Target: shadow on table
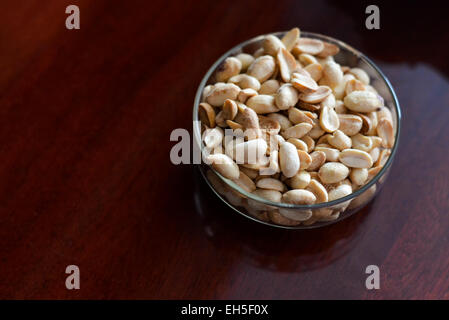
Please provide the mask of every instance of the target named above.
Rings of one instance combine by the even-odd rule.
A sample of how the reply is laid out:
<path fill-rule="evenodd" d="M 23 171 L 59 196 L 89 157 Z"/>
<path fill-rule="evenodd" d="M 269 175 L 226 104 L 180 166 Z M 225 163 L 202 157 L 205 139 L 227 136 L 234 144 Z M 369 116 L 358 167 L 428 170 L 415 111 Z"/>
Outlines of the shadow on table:
<path fill-rule="evenodd" d="M 360 227 L 371 210 L 371 203 L 356 214 L 336 224 L 316 229 L 304 230 L 292 230 L 278 229 L 251 221 L 231 209 L 216 196 L 203 180 L 198 170 L 194 170 L 195 190 L 194 189 L 195 209 L 203 228 L 204 234 L 207 238 L 220 251 L 227 255 L 234 253 L 256 267 L 271 270 L 277 272 L 296 273 L 323 268 L 341 258 L 354 248 L 359 241 L 361 236 Z"/>

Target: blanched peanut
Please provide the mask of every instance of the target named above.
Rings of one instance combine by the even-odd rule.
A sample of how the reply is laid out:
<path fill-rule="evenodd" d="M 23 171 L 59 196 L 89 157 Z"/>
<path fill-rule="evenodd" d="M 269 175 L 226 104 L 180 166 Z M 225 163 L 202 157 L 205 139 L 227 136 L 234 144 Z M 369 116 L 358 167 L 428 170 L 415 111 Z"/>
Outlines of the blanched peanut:
<path fill-rule="evenodd" d="M 214 127 L 216 128 L 206 130 L 204 134 L 204 138 L 203 139 L 205 144 L 207 148 L 213 149 L 221 145 L 221 144 L 223 140 L 224 134 L 222 129 L 218 127 Z"/>
<path fill-rule="evenodd" d="M 318 60 L 312 55 L 304 53 L 303 54 L 299 54 L 298 58 L 301 63 L 306 66 L 310 64 L 314 64 L 317 63 L 318 65 Z"/>
<path fill-rule="evenodd" d="M 391 154 L 391 150 L 389 149 L 383 149 L 380 153 L 378 158 L 376 162 L 374 164 L 375 167 L 379 166 L 382 167 L 384 166 L 388 159 Z"/>
<path fill-rule="evenodd" d="M 226 119 L 225 119 L 223 111 L 221 111 L 216 115 L 215 119 L 215 123 L 220 127 L 225 128 L 227 123 L 226 124 Z"/>
<path fill-rule="evenodd" d="M 311 104 L 315 104 L 320 102 L 322 101 L 328 96 L 332 93 L 332 91 L 329 87 L 325 86 L 319 86 L 314 92 L 310 93 L 302 93 L 299 95 L 299 99 L 304 102 Z"/>
<path fill-rule="evenodd" d="M 371 187 L 360 195 L 355 198 L 351 203 L 348 208 L 350 209 L 357 208 L 367 203 L 372 199 L 376 192 L 377 187 L 374 183 Z"/>
<path fill-rule="evenodd" d="M 349 174 L 349 170 L 344 164 L 337 162 L 327 162 L 320 167 L 319 172 L 319 177 L 322 182 L 326 184 L 336 183 L 341 181 L 345 179 L 348 175 Z"/>
<path fill-rule="evenodd" d="M 239 60 L 240 60 L 242 66 L 241 67 L 241 71 L 244 72 L 248 69 L 249 66 L 253 63 L 255 59 L 252 55 L 244 53 L 241 53 L 235 56 Z"/>
<path fill-rule="evenodd" d="M 315 203 L 316 199 L 315 195 L 311 192 L 306 190 L 300 189 L 296 189 L 288 191 L 282 195 L 282 201 L 287 203 L 299 205 L 309 205 Z"/>
<path fill-rule="evenodd" d="M 231 77 L 240 73 L 242 66 L 242 64 L 240 60 L 234 57 L 229 57 L 224 60 L 224 61 L 217 69 L 215 76 L 216 81 L 219 82 L 225 82 Z"/>
<path fill-rule="evenodd" d="M 342 184 L 329 191 L 328 196 L 329 201 L 332 201 L 337 199 L 342 198 L 352 193 L 352 189 L 350 185 L 344 184 Z"/>
<path fill-rule="evenodd" d="M 292 73 L 296 70 L 297 66 L 297 65 L 296 61 L 294 57 L 290 52 L 283 48 L 280 48 L 276 55 L 278 64 L 281 77 L 284 82 L 289 82 L 291 78 Z"/>
<path fill-rule="evenodd" d="M 371 92 L 367 91 L 354 91 L 347 95 L 344 99 L 345 106 L 349 109 L 356 112 L 370 112 L 378 110 L 382 105 L 382 103 L 378 96 Z"/>
<path fill-rule="evenodd" d="M 264 130 L 271 135 L 277 135 L 279 132 L 281 128 L 281 127 L 278 121 L 275 120 L 264 116 L 259 115 L 258 117 L 259 119 L 259 124 L 261 129 Z"/>
<path fill-rule="evenodd" d="M 235 159 L 237 163 L 241 164 L 242 163 L 246 163 L 253 164 L 258 163 L 260 159 L 264 157 L 267 150 L 267 144 L 264 139 L 258 138 L 260 139 L 256 139 L 245 141 L 246 142 L 236 143 L 233 147 L 234 151 L 233 155 L 233 159 Z"/>
<path fill-rule="evenodd" d="M 238 112 L 238 108 L 236 102 L 232 100 L 228 99 L 226 100 L 225 100 L 222 111 L 223 111 L 223 115 L 226 120 L 234 120 Z"/>
<path fill-rule="evenodd" d="M 214 87 L 213 85 L 208 85 L 203 89 L 202 98 L 202 102 L 205 102 L 206 97 L 207 97 Z"/>
<path fill-rule="evenodd" d="M 344 102 L 340 100 L 336 100 L 336 104 L 335 108 L 334 108 L 337 114 L 346 114 L 348 113 L 348 109 L 344 106 Z"/>
<path fill-rule="evenodd" d="M 321 58 L 325 58 L 329 56 L 333 56 L 337 54 L 338 54 L 339 50 L 340 50 L 339 47 L 333 44 L 327 42 L 323 42 L 324 47 L 323 49 L 317 56 Z"/>
<path fill-rule="evenodd" d="M 384 119 L 385 118 L 389 120 L 391 122 L 393 122 L 393 118 L 391 112 L 387 107 L 384 106 L 377 112 L 377 116 L 378 120 Z"/>
<path fill-rule="evenodd" d="M 346 149 L 340 152 L 339 160 L 348 167 L 355 168 L 370 168 L 373 164 L 372 160 L 370 156 L 367 152 L 361 150 L 355 149 Z"/>
<path fill-rule="evenodd" d="M 322 41 L 317 39 L 305 38 L 299 38 L 292 50 L 293 53 L 295 54 L 308 53 L 306 54 L 316 55 L 320 53 L 324 48 L 324 45 Z"/>
<path fill-rule="evenodd" d="M 327 191 L 322 184 L 315 179 L 311 179 L 310 183 L 309 184 L 306 189 L 314 194 L 316 198 L 316 203 L 328 202 L 328 193 Z"/>
<path fill-rule="evenodd" d="M 272 178 L 263 178 L 259 180 L 258 180 L 256 184 L 257 188 L 263 189 L 274 190 L 281 192 L 284 192 L 286 189 L 285 185 L 279 180 Z"/>
<path fill-rule="evenodd" d="M 368 169 L 368 176 L 367 180 L 369 181 L 371 180 L 381 171 L 382 167 L 381 166 L 378 166 Z"/>
<path fill-rule="evenodd" d="M 280 214 L 278 210 L 271 210 L 269 211 L 268 212 L 268 216 L 270 219 L 270 220 L 276 224 L 284 226 L 295 226 L 301 224 L 301 221 L 297 221 L 295 220 L 289 219 Z"/>
<path fill-rule="evenodd" d="M 280 85 L 279 81 L 274 79 L 269 79 L 271 80 L 268 80 L 263 83 L 262 84 L 259 91 L 259 94 L 267 94 L 265 95 L 275 94 L 280 87 Z"/>
<path fill-rule="evenodd" d="M 332 61 L 329 61 L 324 64 L 323 69 L 323 78 L 328 86 L 331 88 L 335 88 L 343 79 L 343 73 L 341 70 L 340 66 L 336 63 Z"/>
<path fill-rule="evenodd" d="M 325 132 L 321 127 L 321 126 L 317 120 L 313 120 L 314 123 L 312 129 L 308 134 L 308 136 L 314 139 L 317 139 L 321 137 Z"/>
<path fill-rule="evenodd" d="M 284 35 L 281 40 L 285 47 L 288 51 L 291 51 L 296 44 L 298 39 L 299 39 L 300 34 L 300 30 L 297 28 L 293 28 Z"/>
<path fill-rule="evenodd" d="M 279 111 L 278 107 L 275 104 L 275 97 L 274 97 L 270 95 L 257 95 L 247 100 L 247 106 L 252 109 L 258 114 L 263 114 L 275 112 Z"/>
<path fill-rule="evenodd" d="M 312 159 L 312 162 L 307 169 L 309 171 L 314 171 L 321 167 L 325 162 L 326 160 L 326 156 L 324 152 L 320 151 L 315 151 L 310 154 L 310 155 Z"/>
<path fill-rule="evenodd" d="M 352 92 L 355 91 L 364 91 L 365 89 L 365 88 L 364 84 L 360 81 L 356 79 L 353 79 L 346 82 L 345 90 L 345 94 L 348 95 Z"/>
<path fill-rule="evenodd" d="M 305 114 L 306 113 L 296 108 L 293 108 L 293 107 L 288 110 L 288 119 L 294 124 L 304 123 L 308 123 L 312 125 L 314 124 L 313 120 Z"/>
<path fill-rule="evenodd" d="M 254 179 L 258 176 L 258 171 L 256 170 L 251 169 L 243 167 L 244 166 L 239 166 L 241 172 L 245 173 L 249 178 Z"/>
<path fill-rule="evenodd" d="M 239 102 L 244 103 L 250 98 L 255 96 L 258 95 L 257 91 L 253 90 L 255 89 L 248 88 L 240 91 L 237 98 Z"/>
<path fill-rule="evenodd" d="M 273 35 L 267 35 L 262 42 L 262 46 L 264 50 L 265 53 L 272 56 L 275 56 L 281 48 L 285 49 L 285 46 L 281 40 L 277 37 Z"/>
<path fill-rule="evenodd" d="M 369 153 L 373 161 L 374 165 L 375 165 L 379 158 L 380 154 L 380 149 L 381 148 L 376 147 L 372 148 L 369 152 Z"/>
<path fill-rule="evenodd" d="M 340 124 L 338 129 L 344 133 L 349 136 L 352 136 L 356 134 L 361 130 L 363 122 L 361 117 L 357 116 L 358 115 L 346 114 L 338 114 L 338 116 Z"/>
<path fill-rule="evenodd" d="M 330 161 L 334 162 L 338 161 L 339 156 L 340 152 L 338 149 L 322 146 L 316 146 L 314 150 L 324 152 L 326 156 L 326 161 Z"/>
<path fill-rule="evenodd" d="M 321 128 L 327 132 L 332 132 L 336 131 L 339 127 L 340 123 L 339 122 L 339 118 L 333 107 L 326 106 L 322 106 L 322 109 L 320 115 L 320 122 Z"/>
<path fill-rule="evenodd" d="M 204 102 L 199 104 L 199 117 L 201 122 L 210 128 L 216 127 L 215 126 L 215 116 L 216 118 L 215 112 L 211 105 L 210 104 Z"/>
<path fill-rule="evenodd" d="M 293 144 L 298 150 L 302 150 L 303 151 L 308 152 L 308 147 L 306 143 L 300 139 L 296 138 L 289 138 L 287 141 Z"/>
<path fill-rule="evenodd" d="M 234 182 L 244 190 L 250 193 L 256 190 L 256 186 L 254 182 L 244 173 L 241 170 L 238 179 L 234 179 L 233 182 Z"/>
<path fill-rule="evenodd" d="M 213 168 L 219 172 L 223 177 L 230 179 L 238 179 L 238 178 L 240 174 L 239 168 L 237 165 L 231 158 L 224 154 L 214 154 L 208 156 L 207 160 L 211 162 Z"/>
<path fill-rule="evenodd" d="M 313 151 L 315 147 L 315 141 L 309 136 L 304 136 L 304 137 L 300 139 L 305 142 L 307 146 L 308 149 L 307 150 L 309 153 Z"/>
<path fill-rule="evenodd" d="M 238 123 L 242 125 L 245 130 L 251 129 L 254 133 L 254 137 L 252 138 L 257 138 L 261 136 L 260 129 L 259 120 L 258 116 L 255 111 L 250 108 L 246 108 L 242 110 L 244 111 L 238 112 L 238 113 L 234 120 Z"/>
<path fill-rule="evenodd" d="M 392 122 L 388 119 L 387 118 L 383 118 L 378 122 L 377 129 L 377 133 L 380 138 L 382 138 L 382 146 L 385 148 L 391 148 L 394 144 L 395 137 L 394 136 L 394 130 Z"/>
<path fill-rule="evenodd" d="M 363 69 L 357 68 L 351 68 L 349 71 L 349 73 L 353 74 L 355 77 L 365 85 L 369 85 L 370 83 L 370 79 L 368 75 Z"/>
<path fill-rule="evenodd" d="M 285 130 L 288 128 L 292 126 L 292 124 L 289 119 L 285 116 L 279 113 L 270 113 L 267 117 L 278 122 L 280 124 L 281 128 L 281 130 Z"/>
<path fill-rule="evenodd" d="M 265 55 L 258 58 L 250 65 L 248 69 L 247 74 L 256 78 L 261 84 L 272 76 L 275 70 L 275 61 L 273 57 L 268 55 Z"/>
<path fill-rule="evenodd" d="M 299 91 L 304 94 L 309 94 L 313 93 L 317 91 L 318 87 L 317 83 L 309 76 L 304 75 L 299 73 L 293 73 L 293 74 L 290 81 L 295 88 Z"/>
<path fill-rule="evenodd" d="M 280 146 L 279 154 L 280 166 L 282 173 L 288 178 L 293 177 L 297 173 L 300 168 L 300 162 L 298 154 L 296 147 L 292 144 L 288 142 L 283 142 Z"/>
<path fill-rule="evenodd" d="M 212 89 L 208 96 L 206 98 L 206 102 L 213 106 L 217 107 L 221 107 L 226 99 L 235 100 L 236 100 L 237 97 L 239 92 L 240 92 L 240 88 L 234 84 L 228 83 L 227 84 L 215 85 Z"/>
<path fill-rule="evenodd" d="M 290 84 L 283 84 L 278 90 L 275 97 L 275 103 L 277 107 L 281 110 L 286 110 L 295 105 L 298 101 L 298 93 L 296 89 Z"/>
<path fill-rule="evenodd" d="M 300 123 L 290 127 L 281 133 L 282 135 L 285 139 L 294 138 L 300 138 L 307 134 L 312 129 L 312 125 L 308 123 Z"/>
<path fill-rule="evenodd" d="M 328 143 L 333 146 L 340 150 L 351 148 L 352 144 L 351 138 L 350 138 L 341 131 L 340 130 L 336 130 L 332 135 L 327 138 Z"/>
<path fill-rule="evenodd" d="M 308 65 L 303 69 L 305 70 L 309 73 L 312 79 L 317 82 L 322 78 L 323 74 L 323 70 L 322 66 L 318 63 L 313 63 Z"/>
<path fill-rule="evenodd" d="M 340 100 L 343 99 L 346 94 L 346 85 L 348 81 L 355 79 L 355 77 L 351 74 L 344 74 L 341 82 L 335 87 L 333 89 L 335 97 Z"/>
<path fill-rule="evenodd" d="M 367 180 L 368 176 L 368 169 L 364 168 L 352 168 L 349 176 L 352 182 L 353 183 L 359 186 L 363 185 Z"/>
<path fill-rule="evenodd" d="M 231 77 L 228 81 L 229 83 L 233 83 L 240 87 L 241 89 L 245 89 L 249 88 L 254 90 L 257 91 L 259 90 L 261 86 L 259 81 L 254 77 L 250 76 L 246 74 L 241 74 Z"/>
<path fill-rule="evenodd" d="M 272 202 L 281 202 L 282 196 L 282 195 L 279 191 L 273 190 L 259 189 L 257 189 L 251 193 L 255 195 L 262 198 Z M 248 199 L 248 205 L 257 210 L 269 210 L 273 208 L 271 207 L 254 200 L 250 199 Z"/>
<path fill-rule="evenodd" d="M 372 149 L 372 141 L 370 137 L 362 135 L 362 134 L 359 133 L 351 137 L 352 142 L 352 146 L 354 149 L 358 149 L 363 151 L 368 152 Z"/>
<path fill-rule="evenodd" d="M 301 150 L 297 149 L 299 150 L 297 150 L 300 161 L 300 168 L 303 169 L 307 169 L 310 165 L 312 161 L 312 159 L 310 155 L 305 151 Z"/>
<path fill-rule="evenodd" d="M 311 180 L 311 177 L 309 172 L 302 170 L 295 175 L 289 180 L 289 184 L 292 189 L 302 189 L 306 188 L 309 184 Z"/>

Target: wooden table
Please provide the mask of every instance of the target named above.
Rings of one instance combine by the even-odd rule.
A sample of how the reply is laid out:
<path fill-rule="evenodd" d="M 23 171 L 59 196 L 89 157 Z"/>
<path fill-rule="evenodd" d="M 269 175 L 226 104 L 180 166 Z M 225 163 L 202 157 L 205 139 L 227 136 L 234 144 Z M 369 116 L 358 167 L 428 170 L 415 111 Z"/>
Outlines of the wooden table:
<path fill-rule="evenodd" d="M 391 5 L 380 5 L 381 29 L 370 31 L 365 28 L 365 6 L 338 1 L 200 1 L 129 1 L 89 0 L 17 1 L 7 0 L 0 3 L 0 144 L 2 159 L 0 168 L 0 298 L 24 298 L 101 299 L 105 298 L 302 299 L 449 298 L 449 62 L 449 24 L 444 11 L 431 6 L 395 8 Z M 338 224 L 313 231 L 282 231 L 256 224 L 234 213 L 216 198 L 190 166 L 176 166 L 170 163 L 169 152 L 174 143 L 168 139 L 173 128 L 191 128 L 191 111 L 196 88 L 210 65 L 225 51 L 240 42 L 259 34 L 289 29 L 294 26 L 339 38 L 370 56 L 388 76 L 397 92 L 403 111 L 403 128 L 400 146 L 388 182 L 375 200 L 358 214 Z M 76 3 L 81 9 L 81 30 L 66 30 L 65 7 Z M 72 264 L 79 266 L 81 273 L 81 290 L 65 289 L 65 267 Z M 381 290 L 365 289 L 365 267 L 372 264 L 380 267 Z"/>

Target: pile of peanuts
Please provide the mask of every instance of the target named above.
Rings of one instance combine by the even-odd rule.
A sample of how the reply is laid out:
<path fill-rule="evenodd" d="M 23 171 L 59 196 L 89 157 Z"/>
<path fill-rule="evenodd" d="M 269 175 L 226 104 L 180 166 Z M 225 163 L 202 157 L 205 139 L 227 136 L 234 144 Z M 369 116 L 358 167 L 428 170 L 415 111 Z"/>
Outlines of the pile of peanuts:
<path fill-rule="evenodd" d="M 213 83 L 205 87 L 199 109 L 206 160 L 216 171 L 248 192 L 270 201 L 304 205 L 326 202 L 347 196 L 367 183 L 381 170 L 391 153 L 395 137 L 394 122 L 390 110 L 384 106 L 384 100 L 370 84 L 370 78 L 364 70 L 340 65 L 332 58 L 340 51 L 336 45 L 316 39 L 300 37 L 300 30 L 294 27 L 280 39 L 273 35 L 267 35 L 262 42 L 261 47 L 252 54 L 242 53 L 226 58 L 213 75 Z M 335 220 L 350 204 L 350 200 L 336 206 L 310 210 L 287 209 L 271 206 L 252 200 L 229 188 L 209 169 L 207 177 L 217 191 L 226 197 L 232 205 L 244 207 L 249 214 L 261 220 L 287 226 L 310 225 L 318 221 Z M 368 196 L 375 194 L 372 187 Z"/>

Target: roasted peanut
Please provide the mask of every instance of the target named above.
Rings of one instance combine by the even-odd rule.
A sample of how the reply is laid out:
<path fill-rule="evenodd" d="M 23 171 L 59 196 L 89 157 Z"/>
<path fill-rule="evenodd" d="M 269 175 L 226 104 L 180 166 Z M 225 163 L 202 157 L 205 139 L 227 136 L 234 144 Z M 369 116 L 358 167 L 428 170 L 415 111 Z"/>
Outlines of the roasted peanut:
<path fill-rule="evenodd" d="M 252 109 L 258 114 L 263 114 L 275 112 L 279 111 L 279 110 L 275 103 L 275 97 L 274 97 L 270 95 L 257 95 L 247 100 L 247 106 Z"/>
<path fill-rule="evenodd" d="M 351 148 L 352 144 L 352 140 L 345 134 L 341 131 L 340 130 L 336 130 L 332 135 L 327 138 L 328 143 L 333 146 L 340 150 Z"/>
<path fill-rule="evenodd" d="M 284 82 L 289 82 L 291 78 L 292 73 L 296 70 L 297 66 L 296 60 L 295 59 L 291 53 L 284 48 L 280 48 L 276 55 L 278 64 L 281 77 Z"/>
<path fill-rule="evenodd" d="M 340 124 L 338 129 L 348 136 L 352 136 L 358 133 L 362 128 L 362 126 L 363 122 L 361 117 L 356 115 L 348 114 L 338 114 L 339 122 Z"/>
<path fill-rule="evenodd" d="M 345 179 L 348 175 L 349 173 L 349 169 L 344 164 L 337 162 L 327 162 L 320 167 L 319 172 L 319 177 L 322 182 L 326 184 L 336 183 L 341 181 Z"/>
<path fill-rule="evenodd" d="M 275 103 L 277 107 L 281 110 L 286 110 L 295 105 L 298 101 L 298 93 L 296 89 L 290 84 L 283 84 L 278 90 L 275 97 Z"/>
<path fill-rule="evenodd" d="M 253 63 L 255 59 L 252 55 L 244 53 L 239 53 L 241 54 L 236 55 L 236 57 L 241 63 L 241 71 L 244 72 L 248 69 L 249 66 Z"/>
<path fill-rule="evenodd" d="M 215 126 L 215 119 L 216 115 L 214 110 L 210 104 L 204 102 L 199 104 L 199 117 L 201 122 L 210 128 L 216 127 Z"/>
<path fill-rule="evenodd" d="M 316 55 L 323 51 L 324 47 L 324 45 L 322 41 L 317 39 L 305 38 L 299 38 L 292 50 L 293 53 L 296 54 L 306 53 L 312 55 Z"/>
<path fill-rule="evenodd" d="M 228 80 L 229 83 L 233 83 L 240 87 L 241 89 L 245 89 L 249 88 L 254 90 L 257 91 L 259 90 L 261 86 L 259 81 L 256 78 L 246 74 L 240 74 L 232 77 Z"/>
<path fill-rule="evenodd" d="M 234 57 L 229 57 L 224 60 L 224 61 L 218 68 L 215 75 L 215 78 L 217 82 L 225 82 L 230 78 L 240 73 L 242 66 L 242 64 L 240 60 Z"/>
<path fill-rule="evenodd" d="M 259 94 L 267 94 L 265 95 L 275 94 L 278 90 L 280 88 L 280 84 L 278 80 L 273 79 L 269 79 L 271 80 L 268 80 L 263 83 L 262 84 L 259 91 Z"/>
<path fill-rule="evenodd" d="M 371 157 L 367 152 L 361 150 L 355 149 L 346 149 L 340 152 L 339 160 L 348 167 L 355 168 L 370 168 L 373 164 Z"/>
<path fill-rule="evenodd" d="M 219 172 L 223 177 L 230 179 L 238 179 L 238 178 L 240 174 L 239 168 L 237 165 L 231 158 L 224 154 L 212 154 L 214 155 L 209 155 L 207 159 L 211 163 L 213 168 Z"/>
<path fill-rule="evenodd" d="M 300 35 L 300 31 L 299 28 L 293 28 L 283 36 L 281 40 L 285 47 L 288 51 L 291 51 L 296 44 L 298 40 Z"/>
<path fill-rule="evenodd" d="M 254 77 L 261 83 L 262 83 L 268 79 L 272 76 L 275 70 L 275 61 L 273 57 L 268 55 L 263 55 L 265 56 L 258 57 L 248 68 L 247 74 Z"/>
<path fill-rule="evenodd" d="M 239 92 L 240 92 L 240 88 L 234 84 L 228 83 L 227 84 L 215 85 L 210 92 L 206 98 L 206 102 L 210 104 L 212 106 L 218 107 L 222 107 L 224 101 L 228 99 L 232 100 L 236 100 L 237 97 Z"/>
<path fill-rule="evenodd" d="M 344 99 L 345 106 L 349 109 L 356 112 L 370 112 L 378 110 L 382 105 L 382 103 L 378 96 L 371 92 L 367 91 L 354 91 L 347 95 Z"/>
<path fill-rule="evenodd" d="M 256 184 L 257 188 L 263 189 L 274 190 L 281 192 L 284 192 L 286 189 L 285 185 L 280 181 L 276 179 L 270 178 L 263 178 L 259 180 L 258 180 Z"/>
<path fill-rule="evenodd" d="M 300 168 L 300 162 L 298 154 L 296 147 L 292 144 L 288 142 L 285 142 L 280 145 L 279 156 L 280 168 L 283 174 L 288 178 L 293 177 L 297 173 Z"/>
<path fill-rule="evenodd" d="M 296 108 L 291 107 L 288 111 L 288 119 L 294 124 L 304 123 L 308 123 L 311 125 L 315 124 L 314 123 L 312 119 L 305 114 L 306 113 Z"/>
<path fill-rule="evenodd" d="M 286 139 L 293 138 L 300 138 L 307 134 L 312 128 L 312 125 L 308 123 L 300 123 L 288 128 L 281 133 L 284 138 Z"/>

